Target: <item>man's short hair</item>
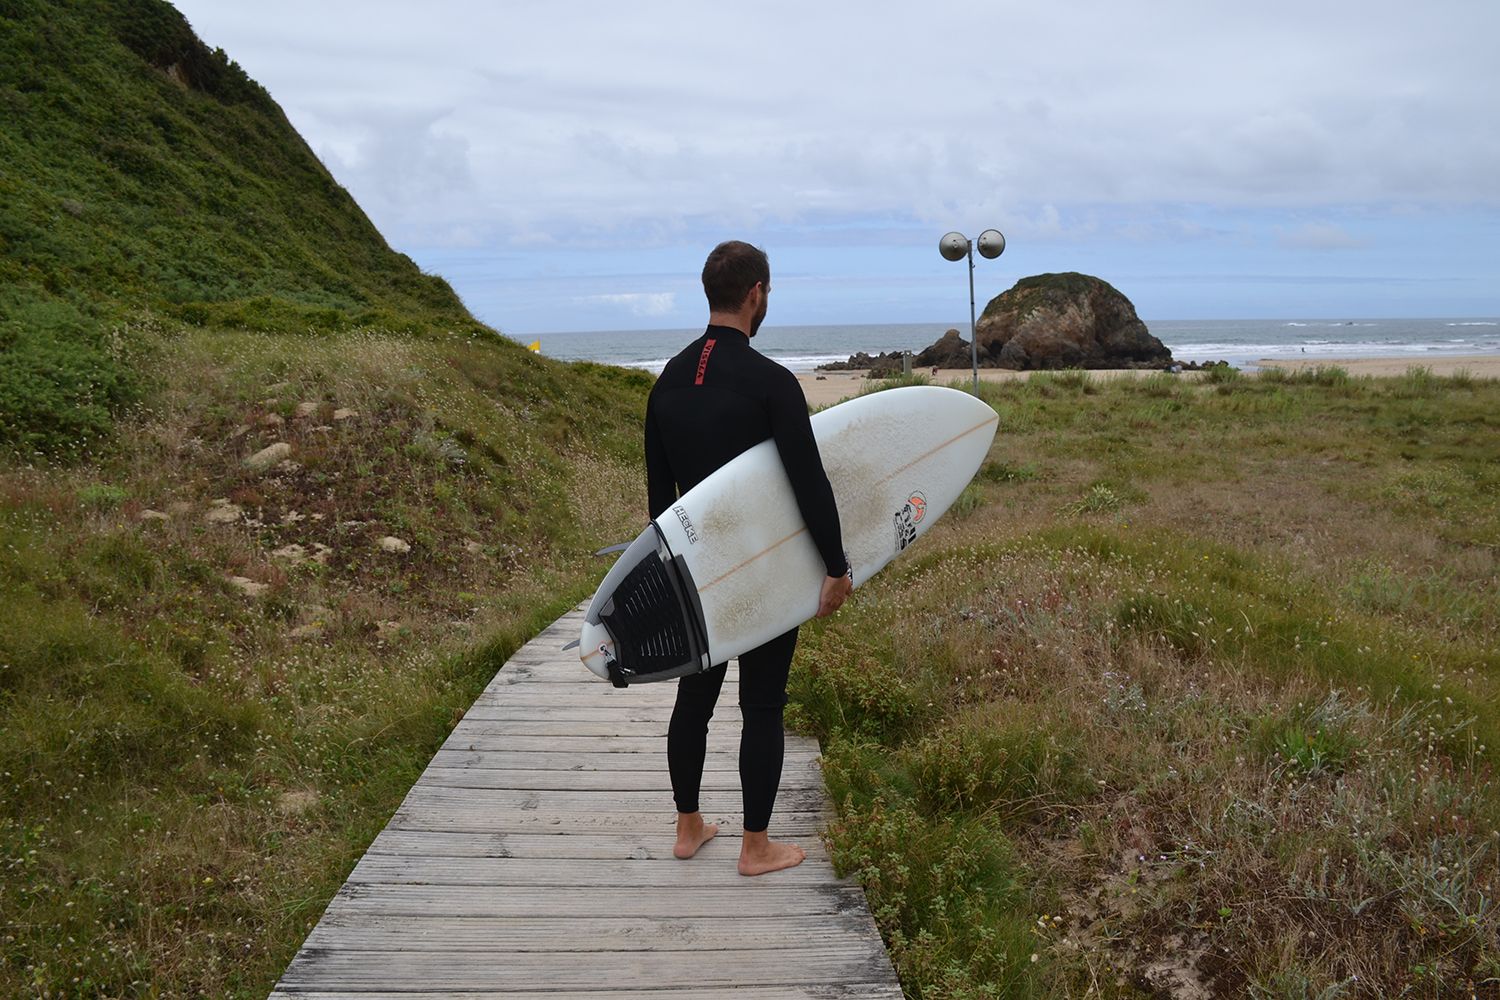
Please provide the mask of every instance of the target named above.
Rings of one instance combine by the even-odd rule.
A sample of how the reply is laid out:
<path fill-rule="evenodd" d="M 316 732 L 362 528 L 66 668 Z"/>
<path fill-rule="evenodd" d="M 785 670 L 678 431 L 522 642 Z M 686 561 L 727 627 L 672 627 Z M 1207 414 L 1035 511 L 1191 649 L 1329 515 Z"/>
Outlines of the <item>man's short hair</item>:
<path fill-rule="evenodd" d="M 768 288 L 770 280 L 769 262 L 765 252 L 745 242 L 733 240 L 720 243 L 709 255 L 702 271 L 702 281 L 711 311 L 733 312 L 741 307 L 756 283 L 764 283 Z"/>

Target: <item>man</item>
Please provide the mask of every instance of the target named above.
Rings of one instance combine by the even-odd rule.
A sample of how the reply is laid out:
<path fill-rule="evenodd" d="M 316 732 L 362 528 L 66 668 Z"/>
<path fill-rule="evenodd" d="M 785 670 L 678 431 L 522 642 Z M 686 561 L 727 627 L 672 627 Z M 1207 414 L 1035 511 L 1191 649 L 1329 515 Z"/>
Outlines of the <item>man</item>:
<path fill-rule="evenodd" d="M 705 262 L 702 279 L 710 310 L 707 332 L 669 361 L 649 396 L 646 418 L 645 443 L 650 514 L 653 519 L 665 512 L 677 498 L 740 453 L 769 438 L 775 442 L 809 532 L 825 564 L 818 616 L 834 613 L 852 591 L 833 494 L 819 456 L 801 387 L 790 372 L 749 346 L 767 312 L 771 273 L 765 253 L 749 244 L 731 240 L 716 247 Z M 806 855 L 796 844 L 771 841 L 767 833 L 784 757 L 783 712 L 788 674 L 797 636 L 796 628 L 739 657 L 742 727 L 739 766 L 744 804 L 744 834 L 738 866 L 741 874 L 751 876 L 796 866 Z M 708 671 L 681 679 L 668 733 L 668 762 L 678 814 L 674 856 L 687 859 L 717 833 L 717 826 L 703 823 L 698 801 L 706 749 L 707 728 L 728 667 L 720 663 Z"/>

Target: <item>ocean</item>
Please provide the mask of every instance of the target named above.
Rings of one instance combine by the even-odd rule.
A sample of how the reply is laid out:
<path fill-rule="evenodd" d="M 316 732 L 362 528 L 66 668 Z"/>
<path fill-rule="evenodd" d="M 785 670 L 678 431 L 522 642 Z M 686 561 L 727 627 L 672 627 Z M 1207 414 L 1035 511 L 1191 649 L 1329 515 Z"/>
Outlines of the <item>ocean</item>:
<path fill-rule="evenodd" d="M 1500 353 L 1500 318 L 1455 319 L 1256 320 L 1146 321 L 1149 331 L 1164 342 L 1177 361 L 1226 361 L 1238 367 L 1253 367 L 1258 359 L 1273 357 L 1345 358 L 1378 357 L 1410 358 L 1415 366 L 1425 358 L 1448 355 Z M 766 324 L 754 340 L 758 350 L 794 371 L 807 371 L 862 351 L 872 354 L 900 350 L 920 351 L 938 339 L 948 328 L 957 328 L 967 341 L 969 324 L 931 323 L 816 326 L 778 326 Z M 539 341 L 543 355 L 562 360 L 587 360 L 660 372 L 667 359 L 703 332 L 701 327 L 690 330 L 605 331 L 540 334 L 516 339 L 526 342 Z"/>

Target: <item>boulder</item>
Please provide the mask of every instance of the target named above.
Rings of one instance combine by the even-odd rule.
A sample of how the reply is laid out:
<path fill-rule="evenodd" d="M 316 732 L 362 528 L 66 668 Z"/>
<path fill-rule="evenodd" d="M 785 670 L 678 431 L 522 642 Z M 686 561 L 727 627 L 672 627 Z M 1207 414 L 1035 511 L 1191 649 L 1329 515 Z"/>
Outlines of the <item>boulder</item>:
<path fill-rule="evenodd" d="M 976 325 L 980 365 L 1017 369 L 1158 367 L 1171 362 L 1171 352 L 1146 329 L 1128 298 L 1100 278 L 1074 272 L 1030 276 L 990 301 Z"/>
<path fill-rule="evenodd" d="M 228 499 L 220 498 L 211 502 L 210 509 L 203 514 L 205 521 L 217 524 L 229 524 L 237 522 L 241 518 L 242 510 L 238 505 L 232 504 Z"/>
<path fill-rule="evenodd" d="M 913 360 L 914 368 L 970 368 L 972 363 L 972 358 L 970 342 L 962 337 L 957 329 L 949 329 L 940 339 L 916 355 Z"/>
<path fill-rule="evenodd" d="M 265 471 L 276 465 L 291 454 L 291 445 L 285 442 L 277 442 L 255 453 L 244 460 L 243 464 L 245 468 L 253 472 L 260 472 Z"/>
<path fill-rule="evenodd" d="M 250 597 L 260 597 L 269 589 L 269 585 L 240 576 L 231 575 L 227 577 L 228 582 L 242 593 Z"/>
<path fill-rule="evenodd" d="M 866 370 L 870 377 L 887 377 L 901 372 L 902 368 L 903 354 L 899 350 L 873 355 L 863 352 L 856 353 L 843 362 L 831 362 L 816 366 L 819 371 L 843 371 Z"/>

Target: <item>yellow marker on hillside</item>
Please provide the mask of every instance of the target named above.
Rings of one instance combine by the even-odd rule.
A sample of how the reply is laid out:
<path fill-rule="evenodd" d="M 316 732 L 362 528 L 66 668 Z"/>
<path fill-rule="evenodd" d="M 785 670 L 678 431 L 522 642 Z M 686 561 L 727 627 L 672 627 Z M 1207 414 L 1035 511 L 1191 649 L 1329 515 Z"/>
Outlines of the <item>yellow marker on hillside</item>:
<path fill-rule="evenodd" d="M 539 339 L 528 345 L 528 349 L 533 352 L 540 353 L 541 349 Z"/>

